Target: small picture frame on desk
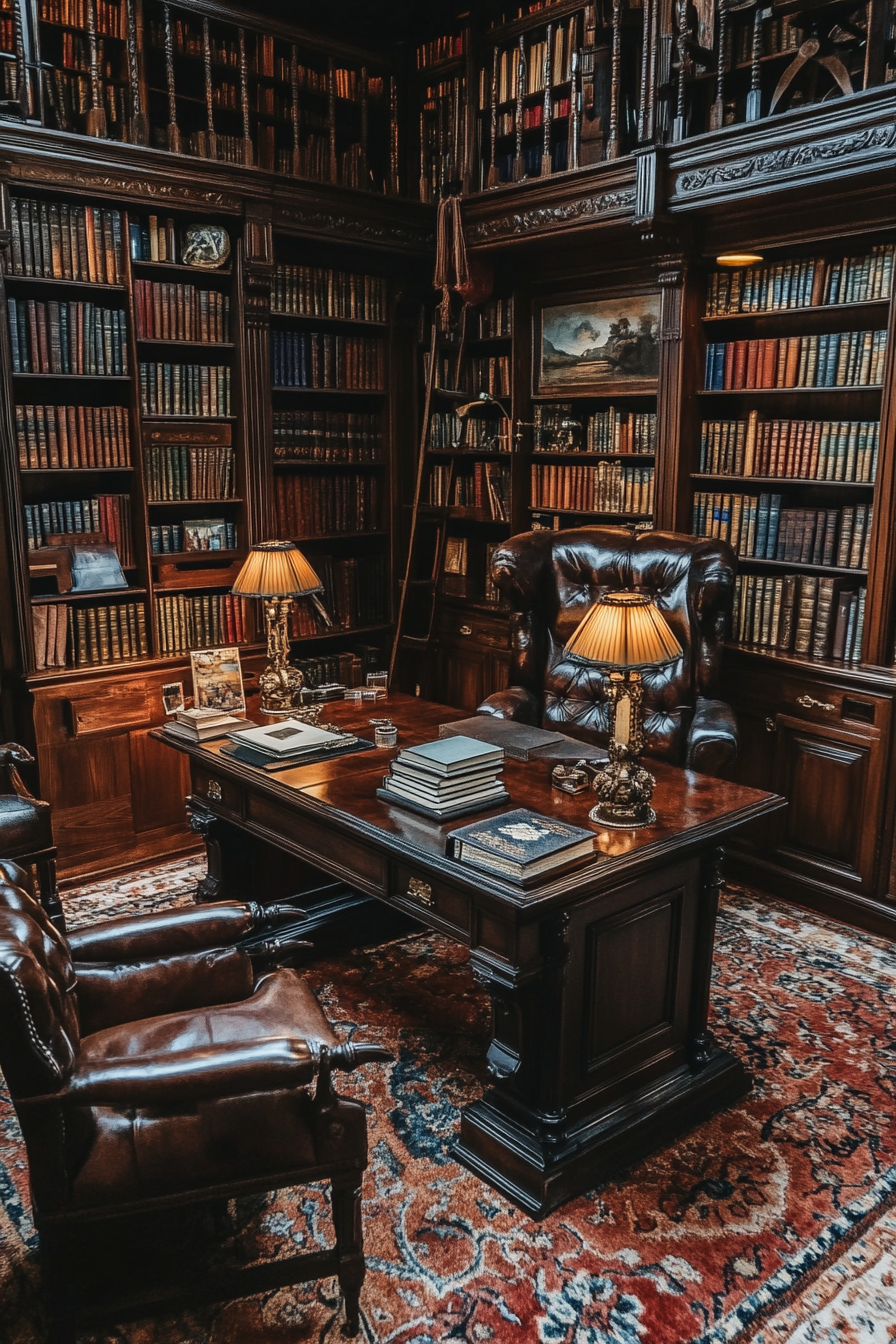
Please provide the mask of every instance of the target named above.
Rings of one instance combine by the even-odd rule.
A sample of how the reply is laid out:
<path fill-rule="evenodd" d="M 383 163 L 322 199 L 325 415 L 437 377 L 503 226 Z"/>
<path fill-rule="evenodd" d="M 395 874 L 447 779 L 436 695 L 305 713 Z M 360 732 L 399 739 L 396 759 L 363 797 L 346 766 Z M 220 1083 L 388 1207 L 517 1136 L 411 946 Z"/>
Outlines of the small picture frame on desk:
<path fill-rule="evenodd" d="M 659 350 L 660 292 L 651 291 L 608 298 L 579 299 L 573 302 L 543 304 L 536 314 L 536 344 L 539 351 L 534 372 L 535 394 L 562 395 L 647 390 L 655 387 L 659 369 Z"/>
<path fill-rule="evenodd" d="M 239 651 L 236 645 L 190 652 L 195 707 L 201 709 L 214 709 L 234 714 L 245 714 L 246 705 Z"/>
<path fill-rule="evenodd" d="M 167 717 L 185 708 L 184 688 L 182 682 L 162 684 L 161 693 L 163 708 Z"/>

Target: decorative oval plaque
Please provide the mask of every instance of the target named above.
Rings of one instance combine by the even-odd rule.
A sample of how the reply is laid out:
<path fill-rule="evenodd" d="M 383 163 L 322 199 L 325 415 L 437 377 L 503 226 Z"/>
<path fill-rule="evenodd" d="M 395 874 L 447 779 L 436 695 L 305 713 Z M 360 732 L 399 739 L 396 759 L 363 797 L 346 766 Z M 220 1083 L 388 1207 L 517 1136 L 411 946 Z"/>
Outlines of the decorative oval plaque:
<path fill-rule="evenodd" d="M 208 269 L 215 269 L 224 265 L 229 258 L 231 249 L 229 234 L 222 226 L 208 224 L 188 226 L 184 231 L 182 245 L 182 263 L 188 265 Z"/>

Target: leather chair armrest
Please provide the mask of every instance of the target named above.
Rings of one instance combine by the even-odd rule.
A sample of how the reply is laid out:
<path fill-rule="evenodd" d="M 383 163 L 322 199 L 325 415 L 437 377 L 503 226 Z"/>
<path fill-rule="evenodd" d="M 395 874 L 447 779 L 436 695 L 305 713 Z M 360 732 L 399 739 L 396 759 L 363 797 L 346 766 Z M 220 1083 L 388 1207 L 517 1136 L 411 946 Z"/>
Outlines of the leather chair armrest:
<path fill-rule="evenodd" d="M 191 1104 L 205 1100 L 294 1088 L 311 1083 L 318 1068 L 310 1043 L 300 1039 L 271 1037 L 236 1045 L 225 1043 L 153 1055 L 110 1060 L 76 1069 L 63 1090 L 50 1096 L 32 1099 L 31 1104 L 69 1103 L 92 1106 L 154 1107 L 158 1105 Z"/>
<path fill-rule="evenodd" d="M 117 918 L 70 933 L 67 937 L 73 960 L 80 962 L 124 962 L 160 956 L 169 956 L 229 946 L 251 935 L 304 919 L 304 911 L 290 905 L 275 905 L 264 907 L 253 902 L 244 903 L 231 901 L 157 912 L 147 915 Z"/>
<path fill-rule="evenodd" d="M 687 741 L 685 768 L 712 776 L 718 775 L 721 769 L 736 759 L 738 751 L 738 728 L 735 713 L 726 702 L 698 697 Z"/>
<path fill-rule="evenodd" d="M 366 1063 L 394 1058 L 389 1052 L 373 1044 L 348 1043 L 317 1053 L 310 1043 L 300 1038 L 270 1037 L 235 1045 L 229 1042 L 157 1054 L 114 1059 L 77 1067 L 64 1088 L 54 1093 L 17 1099 L 22 1107 L 56 1106 L 67 1103 L 88 1106 L 148 1107 L 195 1103 L 206 1100 L 296 1088 L 310 1083 L 319 1072 L 324 1073 L 321 1056 L 325 1056 L 327 1078 L 331 1067 L 348 1071 Z"/>
<path fill-rule="evenodd" d="M 78 1001 L 83 1035 L 144 1018 L 243 1001 L 254 992 L 256 977 L 252 961 L 246 952 L 237 948 L 218 949 L 123 964 L 101 963 L 75 963 Z"/>
<path fill-rule="evenodd" d="M 533 726 L 540 726 L 540 708 L 537 698 L 528 690 L 519 686 L 513 686 L 487 697 L 477 709 L 477 714 L 487 715 L 529 724 Z"/>
<path fill-rule="evenodd" d="M 11 743 L 0 744 L 0 771 L 6 771 L 7 787 L 6 792 L 15 793 L 22 797 L 30 799 L 32 795 L 18 773 L 17 766 L 34 764 L 34 756 L 19 744 Z"/>

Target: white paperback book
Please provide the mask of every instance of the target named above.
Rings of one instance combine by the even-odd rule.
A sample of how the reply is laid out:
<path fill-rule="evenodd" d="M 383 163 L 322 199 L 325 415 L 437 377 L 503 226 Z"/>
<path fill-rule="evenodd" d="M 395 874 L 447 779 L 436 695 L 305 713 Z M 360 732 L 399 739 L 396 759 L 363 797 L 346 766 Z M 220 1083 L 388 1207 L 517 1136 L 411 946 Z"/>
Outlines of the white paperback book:
<path fill-rule="evenodd" d="M 319 750 L 345 741 L 345 736 L 291 719 L 286 719 L 277 723 L 234 732 L 229 734 L 236 742 L 249 745 L 276 758 L 298 755 L 306 751 Z"/>

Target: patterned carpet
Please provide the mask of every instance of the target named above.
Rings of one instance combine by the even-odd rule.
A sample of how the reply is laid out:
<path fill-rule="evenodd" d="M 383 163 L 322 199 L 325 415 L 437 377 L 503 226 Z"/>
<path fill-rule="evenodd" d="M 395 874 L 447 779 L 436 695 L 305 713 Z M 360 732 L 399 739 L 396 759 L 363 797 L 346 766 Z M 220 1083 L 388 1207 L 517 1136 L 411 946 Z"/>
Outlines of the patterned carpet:
<path fill-rule="evenodd" d="M 362 1299 L 365 1344 L 535 1344 L 857 1344 L 896 1340 L 896 1036 L 893 1021 L 896 955 L 887 942 L 738 889 L 725 896 L 719 927 L 713 1001 L 715 1034 L 743 1057 L 757 1080 L 750 1097 L 611 1183 L 535 1224 L 452 1161 L 447 1150 L 460 1106 L 482 1087 L 487 1005 L 472 983 L 464 950 L 429 933 L 317 965 L 306 973 L 341 1032 L 389 1044 L 397 1056 L 393 1066 L 365 1068 L 341 1086 L 368 1104 L 371 1162 L 364 1187 L 368 1274 Z M 146 1344 L 321 1344 L 341 1338 L 335 1283 L 325 1281 L 162 1321 L 141 1322 L 80 1338 Z M 43 1341 L 35 1235 L 30 1219 L 24 1156 L 14 1114 L 0 1093 L 0 1339 L 19 1344 Z M 322 1191 L 309 1188 L 233 1203 L 213 1227 L 223 1255 L 253 1258 L 328 1243 L 329 1221 Z M 72 925 L 119 911 L 187 902 L 199 868 L 193 859 L 65 895 Z"/>

